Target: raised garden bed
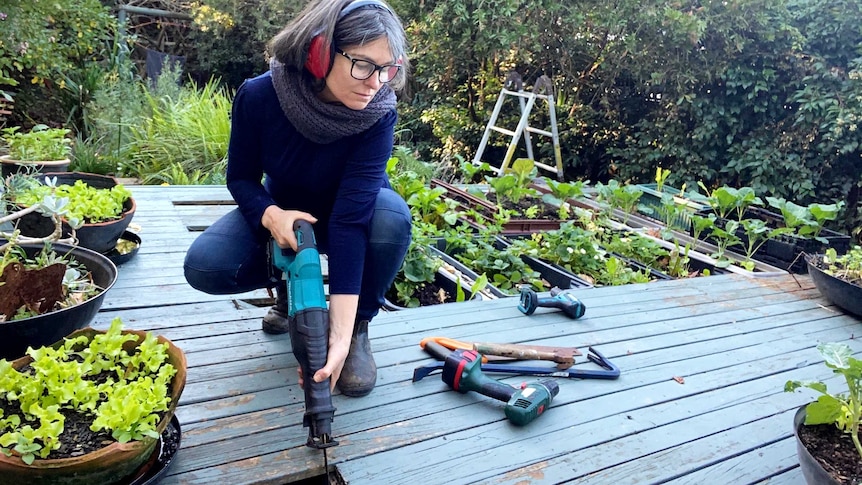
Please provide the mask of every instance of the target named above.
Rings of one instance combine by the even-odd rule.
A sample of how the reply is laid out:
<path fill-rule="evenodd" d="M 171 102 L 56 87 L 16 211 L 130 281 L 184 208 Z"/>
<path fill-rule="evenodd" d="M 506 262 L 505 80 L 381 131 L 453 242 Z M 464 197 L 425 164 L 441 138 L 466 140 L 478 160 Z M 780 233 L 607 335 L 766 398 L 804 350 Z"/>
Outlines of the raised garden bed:
<path fill-rule="evenodd" d="M 589 288 L 593 285 L 559 267 L 529 256 L 520 256 L 520 258 L 529 268 L 538 273 L 541 279 L 546 284 L 545 291 L 557 286 L 561 289 L 580 288 Z M 457 259 L 462 250 L 448 248 L 445 239 L 437 239 L 433 244 L 432 248 L 462 263 L 475 273 L 480 270 L 476 267 Z M 510 290 L 502 288 L 490 282 L 491 290 L 494 294 L 503 297 L 519 296 L 517 288 L 520 284 L 527 284 L 527 281 L 513 282 L 514 289 Z M 496 238 L 493 244 L 494 249 L 502 252 L 509 243 L 502 239 Z M 490 274 L 488 280 L 492 280 Z"/>
<path fill-rule="evenodd" d="M 470 193 L 466 190 L 436 179 L 430 182 L 431 188 L 438 187 L 445 189 L 447 197 L 459 203 L 464 212 L 472 208 L 490 220 L 494 220 L 494 215 L 498 213 L 500 208 L 496 203 Z M 502 233 L 508 235 L 527 234 L 555 229 L 559 228 L 561 221 L 557 219 L 543 219 L 513 218 L 502 225 Z M 468 217 L 465 222 L 480 230 L 485 228 L 482 222 Z M 542 201 L 535 202 L 543 205 Z"/>

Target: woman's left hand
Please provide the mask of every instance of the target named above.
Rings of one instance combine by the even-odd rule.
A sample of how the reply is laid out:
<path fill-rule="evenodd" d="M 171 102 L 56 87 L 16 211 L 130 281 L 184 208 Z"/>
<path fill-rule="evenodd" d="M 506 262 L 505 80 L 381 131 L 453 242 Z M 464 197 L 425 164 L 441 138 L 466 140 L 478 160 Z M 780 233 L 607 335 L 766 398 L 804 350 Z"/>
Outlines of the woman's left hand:
<path fill-rule="evenodd" d="M 313 378 L 315 382 L 320 382 L 331 377 L 330 384 L 331 391 L 334 390 L 336 384 L 340 376 L 349 351 L 350 343 L 350 339 L 345 343 L 331 339 L 329 344 L 326 364 L 314 374 Z M 300 387 L 304 387 L 304 378 L 301 367 L 298 367 L 299 381 Z"/>
<path fill-rule="evenodd" d="M 331 338 L 329 344 L 327 360 L 325 366 L 316 372 L 313 377 L 316 382 L 320 382 L 330 377 L 330 384 L 331 390 L 334 390 L 336 384 L 340 376 L 349 352 L 350 344 L 350 337 L 345 342 L 336 340 Z"/>

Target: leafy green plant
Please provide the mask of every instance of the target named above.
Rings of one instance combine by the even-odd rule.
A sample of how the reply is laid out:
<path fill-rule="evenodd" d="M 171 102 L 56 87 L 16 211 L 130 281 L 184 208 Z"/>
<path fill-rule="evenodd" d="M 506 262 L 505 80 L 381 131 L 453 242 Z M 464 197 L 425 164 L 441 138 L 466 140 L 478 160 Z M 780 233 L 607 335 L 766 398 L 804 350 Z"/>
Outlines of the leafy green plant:
<path fill-rule="evenodd" d="M 827 248 L 821 260 L 824 267 L 822 268 L 826 273 L 858 285 L 862 284 L 862 246 L 854 245 L 848 252 L 839 256 L 834 248 Z"/>
<path fill-rule="evenodd" d="M 606 184 L 596 183 L 595 187 L 598 200 L 606 203 L 608 207 L 606 212 L 611 213 L 614 208 L 619 209 L 625 214 L 622 223 L 626 224 L 630 215 L 632 214 L 637 206 L 639 201 L 643 194 L 643 190 L 635 185 L 622 185 L 616 180 L 612 179 Z"/>
<path fill-rule="evenodd" d="M 546 204 L 559 207 L 558 212 L 558 218 L 561 220 L 566 220 L 570 218 L 572 212 L 572 208 L 568 201 L 573 198 L 583 196 L 586 182 L 582 181 L 570 182 L 558 182 L 546 177 L 542 178 L 552 192 L 542 195 L 542 201 Z"/>
<path fill-rule="evenodd" d="M 670 251 L 654 240 L 649 238 L 643 237 L 636 233 L 622 233 L 618 231 L 605 231 L 601 237 L 601 244 L 606 250 L 628 258 L 636 260 L 648 266 L 658 269 L 665 269 L 670 259 Z"/>
<path fill-rule="evenodd" d="M 521 284 L 529 284 L 538 289 L 545 289 L 539 273 L 528 266 L 517 253 L 509 250 L 496 248 L 492 243 L 485 241 L 472 241 L 460 252 L 454 253 L 457 259 L 478 273 L 486 274 L 493 285 L 505 292 L 514 294 Z"/>
<path fill-rule="evenodd" d="M 83 172 L 88 173 L 105 175 L 113 173 L 116 167 L 115 163 L 101 152 L 105 147 L 104 140 L 96 140 L 92 138 L 84 139 L 78 134 L 74 143 L 74 151 L 72 161 L 69 167 L 69 171 Z"/>
<path fill-rule="evenodd" d="M 819 236 L 826 222 L 835 220 L 845 204 L 842 200 L 833 204 L 823 204 L 813 203 L 806 206 L 801 206 L 782 198 L 766 197 L 767 201 L 771 206 L 780 210 L 786 226 L 793 229 L 798 236 L 817 240 L 825 244 L 829 241 Z"/>
<path fill-rule="evenodd" d="M 43 124 L 37 124 L 28 132 L 22 132 L 19 126 L 2 129 L 3 139 L 9 150 L 9 155 L 12 160 L 33 162 L 40 161 L 52 161 L 68 159 L 71 154 L 71 140 L 67 137 L 72 131 L 62 128 L 51 128 Z"/>
<path fill-rule="evenodd" d="M 803 382 L 799 381 L 788 381 L 785 385 L 785 392 L 792 392 L 802 387 L 813 389 L 821 394 L 816 401 L 809 403 L 806 407 L 805 425 L 833 424 L 849 435 L 857 451 L 862 459 L 862 445 L 858 436 L 860 425 L 862 421 L 862 361 L 852 357 L 852 351 L 849 345 L 841 343 L 821 343 L 816 348 L 824 360 L 824 364 L 835 373 L 843 376 L 847 385 L 847 392 L 841 393 L 829 393 L 826 384 L 820 381 Z"/>
<path fill-rule="evenodd" d="M 507 172 L 496 177 L 492 177 L 487 180 L 500 202 L 504 199 L 509 200 L 516 204 L 524 197 L 533 197 L 538 194 L 536 189 L 529 187 L 537 170 L 534 161 L 527 158 L 519 158 L 514 161 Z"/>
<path fill-rule="evenodd" d="M 458 204 L 454 200 L 443 197 L 447 190 L 439 187 L 431 188 L 423 185 L 421 189 L 416 191 L 409 196 L 406 201 L 414 216 L 414 220 L 418 219 L 432 224 L 439 228 L 456 225 L 461 214 L 457 209 Z"/>
<path fill-rule="evenodd" d="M 168 175 L 172 179 L 167 183 L 182 183 L 178 172 L 188 175 L 188 182 L 210 183 L 214 174 L 224 174 L 230 129 L 229 113 L 233 92 L 220 86 L 216 80 L 212 79 L 200 88 L 194 83 L 189 83 L 178 90 L 177 94 L 160 96 L 148 91 L 146 99 L 151 115 L 130 126 L 130 142 L 124 148 L 125 157 L 120 162 L 120 170 L 125 175 L 141 177 L 144 183 L 163 183 Z"/>
<path fill-rule="evenodd" d="M 479 164 L 475 164 L 468 161 L 464 161 L 460 163 L 459 167 L 464 183 L 477 183 L 486 180 L 486 178 L 493 176 L 495 173 L 491 167 L 486 161 Z"/>
<path fill-rule="evenodd" d="M 635 270 L 629 266 L 626 262 L 614 256 L 609 256 L 604 261 L 604 270 L 598 276 L 596 282 L 602 285 L 614 286 L 638 283 L 645 283 L 650 281 L 650 276 L 646 270 Z"/>
<path fill-rule="evenodd" d="M 16 191 L 12 196 L 15 203 L 21 206 L 26 207 L 37 204 L 46 197 L 52 194 L 57 197 L 66 198 L 68 202 L 65 215 L 68 219 L 92 223 L 106 221 L 118 218 L 122 215 L 124 202 L 131 197 L 131 192 L 120 183 L 110 188 L 99 188 L 91 186 L 82 180 L 76 180 L 72 185 L 64 184 L 54 186 L 57 177 L 53 177 L 54 182 L 50 184 L 42 184 L 36 179 L 30 179 L 31 183 L 26 189 Z"/>
<path fill-rule="evenodd" d="M 742 240 L 737 234 L 737 230 L 741 224 L 735 220 L 727 220 L 725 227 L 713 226 L 710 235 L 715 242 L 717 248 L 716 252 L 710 255 L 717 260 L 716 266 L 722 268 L 727 267 L 732 263 L 726 254 L 729 248 L 742 244 Z"/>
<path fill-rule="evenodd" d="M 792 229 L 785 227 L 775 228 L 771 228 L 767 226 L 766 222 L 760 219 L 742 219 L 741 225 L 746 236 L 743 246 L 746 258 L 740 263 L 746 270 L 753 271 L 756 265 L 753 259 L 755 254 L 768 240 L 773 239 L 783 234 L 792 233 Z"/>
<path fill-rule="evenodd" d="M 418 288 L 426 284 L 434 283 L 437 272 L 443 264 L 442 260 L 430 254 L 430 249 L 428 245 L 430 239 L 423 231 L 423 224 L 414 224 L 413 231 L 413 238 L 393 284 L 395 292 L 397 303 L 405 307 L 417 307 L 421 304 L 415 294 Z"/>
<path fill-rule="evenodd" d="M 0 277 L 4 282 L 3 274 L 8 267 L 14 267 L 16 271 L 36 271 L 57 264 L 63 266 L 62 288 L 61 297 L 51 308 L 43 308 L 35 306 L 34 301 L 29 304 L 25 300 L 21 307 L 17 308 L 14 314 L 8 315 L 0 314 L 0 319 L 7 321 L 18 320 L 76 305 L 93 297 L 102 290 L 95 284 L 88 270 L 69 255 L 59 255 L 53 251 L 51 245 L 46 242 L 40 252 L 29 258 L 22 248 L 13 242 L 4 245 L 0 259 Z M 37 279 L 37 274 L 31 274 L 30 278 Z"/>
<path fill-rule="evenodd" d="M 64 413 L 75 413 L 88 416 L 92 422 L 90 429 L 94 431 L 107 430 L 115 441 L 123 443 L 148 437 L 159 438 L 156 429 L 161 414 L 167 411 L 171 403 L 170 384 L 177 371 L 168 361 L 167 345 L 148 332 L 141 341 L 136 334 L 122 333 L 122 320 L 115 318 L 106 332 L 90 338 L 86 335 L 66 339 L 60 345 L 35 349 L 29 348 L 26 354 L 33 359 L 27 368 L 16 369 L 6 360 L 0 360 L 0 387 L 6 392 L 0 397 L 12 414 L 0 417 L 0 450 L 8 456 L 18 454 L 27 465 L 37 458 L 47 458 L 65 442 L 75 438 L 64 434 Z M 127 349 L 126 342 L 138 342 L 132 351 Z"/>
<path fill-rule="evenodd" d="M 470 291 L 470 295 L 475 295 L 484 290 L 488 285 L 488 279 L 487 275 L 483 273 L 471 284 Z M 458 275 L 456 289 L 456 302 L 462 302 L 466 300 L 466 294 L 463 287 L 461 277 L 462 276 Z"/>
<path fill-rule="evenodd" d="M 595 231 L 584 228 L 570 221 L 564 223 L 556 230 L 533 234 L 530 238 L 518 239 L 513 242 L 513 246 L 518 247 L 525 254 L 536 257 L 560 266 L 574 274 L 594 281 L 598 280 L 600 275 L 605 269 L 604 261 L 606 252 L 600 248 L 600 241 Z"/>
<path fill-rule="evenodd" d="M 734 214 L 736 221 L 741 221 L 747 209 L 753 205 L 763 206 L 763 202 L 755 193 L 751 187 L 742 187 L 737 189 L 727 186 L 718 187 L 711 192 L 702 181 L 697 184 L 707 193 L 707 202 L 716 214 L 723 219 L 728 219 Z"/>
<path fill-rule="evenodd" d="M 512 245 L 499 245 L 495 238 L 497 233 L 493 231 L 485 231 L 468 237 L 456 230 L 449 230 L 444 235 L 445 246 L 444 251 L 480 275 L 486 275 L 488 282 L 505 292 L 515 294 L 521 284 L 528 284 L 539 290 L 549 289 L 541 277 L 540 273 L 532 269 L 521 257 L 522 251 Z"/>

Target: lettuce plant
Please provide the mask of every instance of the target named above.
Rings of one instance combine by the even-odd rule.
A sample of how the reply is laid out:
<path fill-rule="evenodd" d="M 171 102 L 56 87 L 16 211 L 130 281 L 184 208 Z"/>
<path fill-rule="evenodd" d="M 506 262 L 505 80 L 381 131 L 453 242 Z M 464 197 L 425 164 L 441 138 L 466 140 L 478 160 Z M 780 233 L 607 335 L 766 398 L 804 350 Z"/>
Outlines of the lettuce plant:
<path fill-rule="evenodd" d="M 82 180 L 76 180 L 73 185 L 64 184 L 53 187 L 49 184 L 40 184 L 36 179 L 32 179 L 34 183 L 13 196 L 16 204 L 26 207 L 39 203 L 50 195 L 69 200 L 66 209 L 66 218 L 91 223 L 102 222 L 119 218 L 123 212 L 123 205 L 131 196 L 131 192 L 121 184 L 108 188 L 102 189 L 90 186 Z"/>
<path fill-rule="evenodd" d="M 7 416 L 0 415 L 0 451 L 7 455 L 18 454 L 27 465 L 39 458 L 49 458 L 52 451 L 60 448 L 64 435 L 64 416 L 61 410 L 68 410 L 92 417 L 91 431 L 110 431 L 112 438 L 121 443 L 158 436 L 157 427 L 161 415 L 171 407 L 170 385 L 177 370 L 168 362 L 168 346 L 149 333 L 140 342 L 137 334 L 122 333 L 122 321 L 115 317 L 108 331 L 90 338 L 86 336 L 65 339 L 63 343 L 53 347 L 29 348 L 27 353 L 33 360 L 26 370 L 15 369 L 7 360 L 0 360 L 0 398 L 13 412 Z M 126 349 L 126 342 L 138 342 L 130 351 Z"/>

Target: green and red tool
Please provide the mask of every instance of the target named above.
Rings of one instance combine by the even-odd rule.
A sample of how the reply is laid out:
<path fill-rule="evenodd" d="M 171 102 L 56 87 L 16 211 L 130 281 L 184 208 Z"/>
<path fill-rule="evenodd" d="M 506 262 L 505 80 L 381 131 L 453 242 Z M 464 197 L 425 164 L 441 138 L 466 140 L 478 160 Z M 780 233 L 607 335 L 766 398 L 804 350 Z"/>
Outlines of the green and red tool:
<path fill-rule="evenodd" d="M 552 379 L 542 379 L 526 384 L 521 388 L 516 388 L 485 376 L 482 371 L 481 362 L 481 356 L 477 351 L 460 349 L 452 352 L 446 357 L 443 368 L 442 380 L 454 390 L 463 393 L 473 391 L 506 403 L 504 410 L 506 417 L 515 425 L 525 425 L 533 421 L 545 411 L 559 391 L 559 385 Z"/>

